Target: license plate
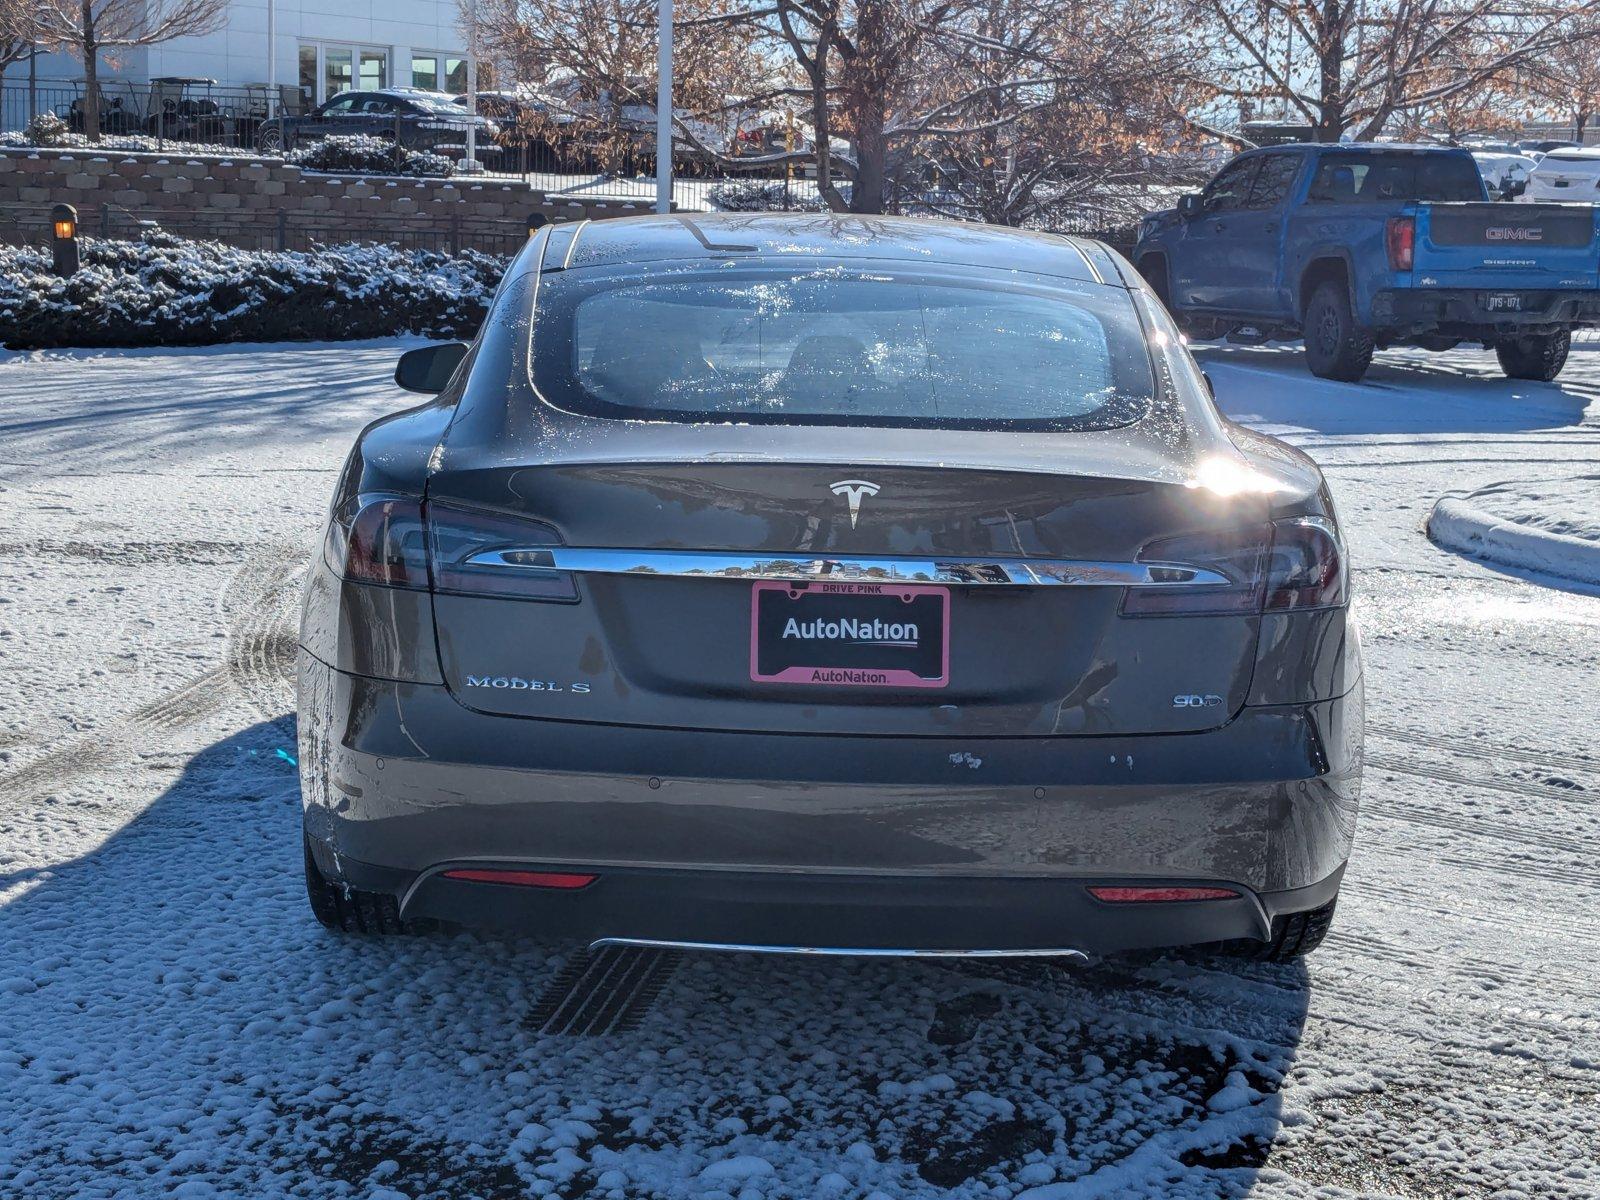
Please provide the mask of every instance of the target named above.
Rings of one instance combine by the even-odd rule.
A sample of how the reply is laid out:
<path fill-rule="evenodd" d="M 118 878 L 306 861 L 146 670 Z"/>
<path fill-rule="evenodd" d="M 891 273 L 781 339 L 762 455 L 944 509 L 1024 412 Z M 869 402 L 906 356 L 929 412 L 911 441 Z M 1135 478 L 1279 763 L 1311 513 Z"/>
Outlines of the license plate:
<path fill-rule="evenodd" d="M 1485 295 L 1484 300 L 1485 307 L 1489 311 L 1521 311 L 1523 307 L 1523 295 L 1516 293 L 1490 293 Z"/>
<path fill-rule="evenodd" d="M 798 582 L 761 581 L 754 584 L 751 604 L 750 677 L 753 682 L 813 685 L 942 688 L 949 682 L 949 589 L 934 586 L 820 581 Z"/>

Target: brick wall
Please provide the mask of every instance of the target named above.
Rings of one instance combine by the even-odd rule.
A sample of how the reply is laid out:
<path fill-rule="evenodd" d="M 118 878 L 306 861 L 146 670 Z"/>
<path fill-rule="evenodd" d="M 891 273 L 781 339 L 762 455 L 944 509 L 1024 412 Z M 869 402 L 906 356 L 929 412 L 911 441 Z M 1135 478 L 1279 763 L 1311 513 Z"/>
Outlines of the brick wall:
<path fill-rule="evenodd" d="M 40 240 L 47 233 L 50 205 L 63 202 L 75 205 L 85 235 L 129 236 L 141 221 L 152 220 L 181 235 L 215 237 L 237 244 L 266 247 L 332 240 L 385 241 L 442 248 L 469 246 L 501 254 L 525 239 L 529 216 L 537 210 L 554 221 L 639 214 L 652 209 L 646 202 L 555 197 L 519 182 L 484 177 L 437 180 L 316 174 L 273 160 L 166 153 L 0 148 L 0 241 Z"/>

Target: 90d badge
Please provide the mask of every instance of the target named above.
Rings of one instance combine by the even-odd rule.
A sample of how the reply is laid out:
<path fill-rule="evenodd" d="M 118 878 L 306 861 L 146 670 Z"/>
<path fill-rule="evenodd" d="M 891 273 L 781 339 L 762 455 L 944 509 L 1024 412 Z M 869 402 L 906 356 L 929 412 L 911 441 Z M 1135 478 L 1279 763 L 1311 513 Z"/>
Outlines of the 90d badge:
<path fill-rule="evenodd" d="M 1214 694 L 1182 694 L 1173 696 L 1173 708 L 1207 708 L 1221 706 L 1224 702 L 1221 696 Z"/>
<path fill-rule="evenodd" d="M 530 680 L 513 676 L 481 676 L 467 675 L 466 680 L 467 687 L 558 692 L 567 692 L 575 694 L 585 694 L 591 692 L 591 685 L 584 682 L 574 682 L 565 684 L 549 681 Z"/>

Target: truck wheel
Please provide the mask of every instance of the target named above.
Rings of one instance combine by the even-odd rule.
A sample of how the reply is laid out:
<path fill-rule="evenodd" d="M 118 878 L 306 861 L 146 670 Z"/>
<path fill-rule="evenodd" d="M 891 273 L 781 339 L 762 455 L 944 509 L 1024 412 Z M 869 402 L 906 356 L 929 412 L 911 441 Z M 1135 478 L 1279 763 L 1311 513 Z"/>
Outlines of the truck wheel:
<path fill-rule="evenodd" d="M 1501 340 L 1496 345 L 1496 354 L 1502 369 L 1507 377 L 1515 379 L 1546 381 L 1554 380 L 1563 368 L 1567 359 L 1570 345 L 1570 331 L 1564 330 L 1554 333 L 1532 335 Z"/>
<path fill-rule="evenodd" d="M 1139 260 L 1137 269 L 1165 308 L 1171 311 L 1171 298 L 1169 272 L 1165 256 L 1158 254 L 1147 254 Z"/>
<path fill-rule="evenodd" d="M 1304 323 L 1304 344 L 1309 370 L 1318 377 L 1347 382 L 1359 381 L 1368 370 L 1374 350 L 1372 333 L 1358 325 L 1351 308 L 1348 291 L 1342 283 L 1332 280 L 1321 283 L 1315 290 L 1307 307 Z"/>

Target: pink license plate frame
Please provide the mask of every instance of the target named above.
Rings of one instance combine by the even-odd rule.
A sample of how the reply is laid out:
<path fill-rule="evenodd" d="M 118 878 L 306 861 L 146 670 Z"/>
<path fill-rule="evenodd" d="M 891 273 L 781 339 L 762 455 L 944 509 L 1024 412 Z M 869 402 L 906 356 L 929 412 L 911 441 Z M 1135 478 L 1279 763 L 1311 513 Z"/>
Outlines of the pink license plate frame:
<path fill-rule="evenodd" d="M 749 678 L 753 683 L 816 686 L 942 689 L 948 686 L 950 673 L 950 589 L 943 586 L 814 581 L 801 585 L 783 581 L 767 580 L 754 582 L 751 594 L 749 648 Z M 938 656 L 941 674 L 933 679 L 906 669 L 792 665 L 767 675 L 760 671 L 759 614 L 762 594 L 775 591 L 790 593 L 792 600 L 805 595 L 855 595 L 898 598 L 903 601 L 929 595 L 939 599 L 940 625 Z"/>

